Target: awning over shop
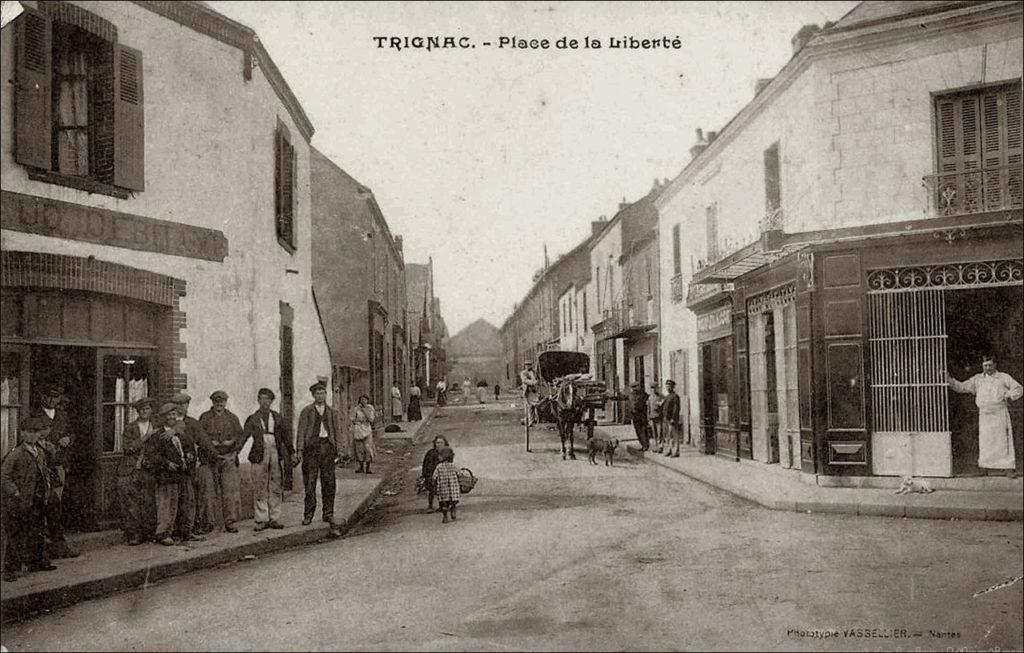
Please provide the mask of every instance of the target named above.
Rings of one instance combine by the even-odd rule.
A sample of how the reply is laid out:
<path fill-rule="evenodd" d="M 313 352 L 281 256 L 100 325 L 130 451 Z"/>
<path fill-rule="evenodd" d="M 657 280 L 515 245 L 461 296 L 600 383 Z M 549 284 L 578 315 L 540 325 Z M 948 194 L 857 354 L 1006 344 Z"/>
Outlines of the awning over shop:
<path fill-rule="evenodd" d="M 657 325 L 653 324 L 647 324 L 643 325 L 636 325 L 623 328 L 618 330 L 602 339 L 620 339 L 618 338 L 629 339 L 636 338 L 654 330 Z"/>
<path fill-rule="evenodd" d="M 787 235 L 780 230 L 762 232 L 761 238 L 722 259 L 703 268 L 694 274 L 691 284 L 729 283 L 742 276 L 757 269 L 775 262 L 808 246 L 806 242 L 795 243 L 787 241 Z"/>

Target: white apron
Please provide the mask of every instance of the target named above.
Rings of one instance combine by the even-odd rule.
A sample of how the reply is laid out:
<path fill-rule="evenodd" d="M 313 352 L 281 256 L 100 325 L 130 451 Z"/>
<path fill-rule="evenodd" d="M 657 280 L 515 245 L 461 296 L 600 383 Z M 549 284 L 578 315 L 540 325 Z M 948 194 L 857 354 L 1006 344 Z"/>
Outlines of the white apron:
<path fill-rule="evenodd" d="M 1020 398 L 1022 391 L 1020 384 L 1007 374 L 1002 372 L 996 372 L 992 375 L 978 374 L 962 383 L 950 382 L 953 389 L 958 392 L 975 394 L 979 415 L 979 454 L 978 467 L 990 469 L 1015 469 L 1015 453 L 1012 430 L 1007 401 Z"/>

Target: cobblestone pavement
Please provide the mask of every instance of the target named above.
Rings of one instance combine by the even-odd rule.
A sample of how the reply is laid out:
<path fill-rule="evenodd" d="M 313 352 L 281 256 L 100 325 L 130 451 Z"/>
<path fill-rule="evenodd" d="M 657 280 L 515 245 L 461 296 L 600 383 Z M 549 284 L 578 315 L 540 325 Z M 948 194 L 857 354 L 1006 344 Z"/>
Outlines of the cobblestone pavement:
<path fill-rule="evenodd" d="M 533 431 L 532 453 L 526 453 L 517 412 L 507 403 L 439 408 L 407 462 L 408 474 L 391 485 L 345 539 L 170 579 L 151 587 L 85 603 L 4 628 L 1 641 L 9 650 L 510 650 L 873 650 L 1020 649 L 1023 582 L 1010 582 L 1022 575 L 1022 525 L 1017 522 L 968 522 L 772 512 L 660 467 L 639 465 L 622 452 L 612 467 L 590 465 L 579 443 L 576 461 L 561 461 L 555 431 Z M 414 483 L 427 439 L 441 433 L 456 449 L 456 465 L 470 467 L 481 481 L 460 505 L 458 522 L 442 525 L 440 515 L 425 513 L 425 497 L 415 495 Z"/>

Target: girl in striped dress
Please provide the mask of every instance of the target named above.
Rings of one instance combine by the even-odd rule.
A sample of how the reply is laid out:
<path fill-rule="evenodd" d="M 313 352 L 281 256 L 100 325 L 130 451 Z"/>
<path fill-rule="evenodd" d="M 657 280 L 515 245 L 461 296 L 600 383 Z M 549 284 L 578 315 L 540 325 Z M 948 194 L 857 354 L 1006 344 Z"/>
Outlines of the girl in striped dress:
<path fill-rule="evenodd" d="M 453 465 L 454 455 L 453 450 L 448 447 L 442 447 L 438 452 L 439 462 L 432 473 L 432 481 L 434 485 L 435 493 L 439 503 L 439 507 L 443 515 L 442 523 L 449 523 L 449 511 L 452 521 L 457 520 L 456 507 L 460 498 L 460 488 L 458 478 L 458 469 Z"/>

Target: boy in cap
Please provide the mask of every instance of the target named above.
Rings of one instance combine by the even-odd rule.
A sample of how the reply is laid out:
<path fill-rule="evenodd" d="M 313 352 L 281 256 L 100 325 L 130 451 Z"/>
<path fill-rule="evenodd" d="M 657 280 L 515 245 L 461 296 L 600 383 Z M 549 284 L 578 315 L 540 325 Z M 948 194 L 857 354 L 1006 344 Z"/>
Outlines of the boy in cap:
<path fill-rule="evenodd" d="M 27 417 L 20 424 L 21 443 L 8 453 L 0 468 L 0 480 L 6 512 L 7 548 L 4 565 L 3 579 L 8 582 L 16 580 L 23 564 L 27 564 L 29 571 L 48 571 L 56 568 L 46 556 L 44 529 L 46 514 L 46 504 L 50 495 L 50 471 L 46 462 L 46 455 L 38 443 L 40 438 L 45 439 L 50 427 L 45 419 L 38 417 Z"/>
<path fill-rule="evenodd" d="M 327 389 L 325 384 L 319 381 L 308 388 L 315 401 L 302 409 L 299 419 L 296 446 L 296 462 L 301 464 L 305 492 L 303 525 L 309 525 L 316 513 L 316 478 L 320 478 L 323 520 L 331 525 L 332 535 L 337 535 L 337 530 L 333 518 L 336 487 L 335 468 L 339 456 L 341 427 L 338 413 L 326 403 Z"/>
<path fill-rule="evenodd" d="M 170 400 L 178 406 L 177 417 L 183 426 L 184 431 L 181 435 L 182 443 L 185 448 L 190 487 L 188 508 L 193 512 L 191 521 L 194 535 L 200 536 L 213 530 L 213 523 L 216 512 L 216 494 L 212 469 L 217 459 L 217 453 L 199 421 L 188 415 L 191 396 L 184 392 L 178 392 Z"/>
<path fill-rule="evenodd" d="M 122 513 L 124 534 L 128 544 L 134 547 L 153 535 L 155 506 L 154 499 L 155 485 L 152 474 L 142 466 L 143 452 L 148 440 L 158 430 L 152 419 L 154 399 L 148 397 L 138 400 L 133 405 L 138 417 L 125 428 L 122 440 L 123 455 L 118 467 L 118 495 Z"/>
<path fill-rule="evenodd" d="M 216 390 L 210 397 L 213 406 L 199 417 L 199 422 L 217 453 L 217 458 L 211 468 L 216 499 L 221 508 L 225 532 L 237 533 L 238 529 L 234 525 L 240 513 L 240 489 L 238 452 L 241 448 L 243 440 L 243 429 L 237 416 L 225 407 L 229 396 L 222 390 Z"/>
<path fill-rule="evenodd" d="M 172 535 L 177 523 L 184 541 L 204 539 L 192 534 L 192 515 L 189 509 L 191 487 L 188 472 L 187 454 L 180 435 L 184 430 L 177 417 L 178 408 L 176 404 L 168 402 L 162 405 L 160 410 L 161 430 L 152 438 L 146 449 L 146 464 L 155 476 L 156 484 L 155 492 L 157 513 L 156 542 L 169 547 L 175 543 Z"/>

